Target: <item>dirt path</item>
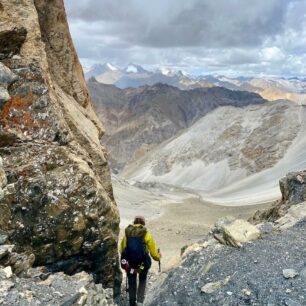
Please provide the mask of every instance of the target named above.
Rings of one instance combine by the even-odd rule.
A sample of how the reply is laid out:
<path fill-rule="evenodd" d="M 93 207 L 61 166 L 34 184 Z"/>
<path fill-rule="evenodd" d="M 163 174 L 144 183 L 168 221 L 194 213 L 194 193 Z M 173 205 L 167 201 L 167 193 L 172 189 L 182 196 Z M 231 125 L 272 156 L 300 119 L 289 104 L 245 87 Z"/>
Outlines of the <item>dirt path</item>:
<path fill-rule="evenodd" d="M 162 213 L 147 222 L 147 228 L 151 233 L 162 252 L 162 273 L 158 273 L 158 263 L 153 262 L 149 275 L 149 279 L 147 289 L 147 295 L 146 302 L 149 302 L 154 292 L 155 288 L 160 286 L 163 280 L 167 275 L 169 269 L 179 263 L 181 248 L 184 246 L 200 240 L 204 237 L 215 222 L 219 218 L 231 215 L 232 216 L 246 219 L 253 215 L 258 209 L 263 209 L 272 204 L 254 205 L 250 205 L 234 207 L 229 207 L 212 204 L 202 201 L 195 197 L 186 200 L 181 203 L 161 205 Z M 120 240 L 124 231 L 121 230 Z M 142 214 L 137 208 L 137 214 Z"/>

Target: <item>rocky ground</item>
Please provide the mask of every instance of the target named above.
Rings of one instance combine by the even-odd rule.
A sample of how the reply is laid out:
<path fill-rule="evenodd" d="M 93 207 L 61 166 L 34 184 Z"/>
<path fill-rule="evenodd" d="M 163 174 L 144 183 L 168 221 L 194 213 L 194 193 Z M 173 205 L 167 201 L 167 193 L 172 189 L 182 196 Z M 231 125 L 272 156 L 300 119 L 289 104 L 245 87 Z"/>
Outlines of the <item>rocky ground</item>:
<path fill-rule="evenodd" d="M 258 213 L 250 220 L 257 226 L 243 220 L 236 220 L 232 218 L 226 218 L 217 222 L 208 235 L 201 242 L 191 245 L 183 250 L 182 261 L 168 273 L 164 280 L 154 287 L 154 294 L 148 294 L 147 305 L 159 305 L 163 306 L 184 305 L 306 305 L 306 264 L 305 260 L 306 250 L 305 236 L 306 232 L 306 204 L 305 200 L 306 188 L 305 181 L 306 176 L 305 171 L 290 174 L 281 181 L 282 200 L 263 212 Z"/>
<path fill-rule="evenodd" d="M 101 284 L 95 284 L 91 276 L 83 271 L 72 276 L 68 276 L 61 272 L 50 275 L 47 279 L 44 279 L 45 275 L 40 269 L 36 268 L 28 272 L 32 275 L 32 277 L 20 278 L 14 276 L 10 276 L 5 272 L 3 268 L 0 268 L 0 304 L 6 306 L 19 305 L 26 306 L 43 305 L 56 306 L 89 305 L 102 305 L 100 306 L 115 305 L 112 301 L 112 290 L 106 289 L 108 290 L 103 289 Z"/>
<path fill-rule="evenodd" d="M 306 243 L 305 239 L 306 229 L 306 218 L 292 228 L 282 233 L 276 232 L 266 235 L 260 240 L 246 244 L 240 249 L 218 245 L 211 246 L 198 252 L 190 253 L 182 264 L 177 268 L 170 272 L 158 295 L 153 300 L 150 305 L 168 306 L 173 305 L 306 305 L 306 299 Z M 284 275 L 286 269 L 294 269 L 292 277 Z"/>

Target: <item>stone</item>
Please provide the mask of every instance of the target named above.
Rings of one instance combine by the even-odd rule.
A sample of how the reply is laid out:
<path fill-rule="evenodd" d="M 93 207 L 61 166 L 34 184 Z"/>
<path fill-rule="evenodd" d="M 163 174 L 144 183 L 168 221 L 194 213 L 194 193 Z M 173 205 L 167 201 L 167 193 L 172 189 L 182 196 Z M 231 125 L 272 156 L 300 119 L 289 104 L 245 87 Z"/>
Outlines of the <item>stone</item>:
<path fill-rule="evenodd" d="M 266 223 L 262 223 L 257 225 L 256 226 L 262 235 L 265 234 L 269 234 L 274 230 L 273 223 L 269 222 L 264 222 Z"/>
<path fill-rule="evenodd" d="M 244 220 L 238 219 L 223 227 L 224 233 L 223 232 L 223 237 L 227 243 L 228 244 L 235 247 L 238 247 L 245 243 L 255 240 L 259 239 L 260 237 L 260 232 L 255 226 Z"/>
<path fill-rule="evenodd" d="M 187 256 L 189 254 L 193 252 L 201 251 L 202 247 L 199 243 L 195 243 L 193 244 L 188 246 L 181 251 L 181 255 L 183 258 Z"/>
<path fill-rule="evenodd" d="M 3 280 L 1 281 L 0 282 L 0 293 L 1 293 L 5 292 L 9 290 L 13 287 L 14 287 L 14 283 L 11 281 L 7 280 Z"/>
<path fill-rule="evenodd" d="M 276 219 L 275 226 L 277 229 L 284 230 L 289 228 L 293 226 L 303 219 L 306 218 L 306 202 L 302 202 L 302 203 L 294 205 L 290 207 L 285 215 L 277 220 Z"/>
<path fill-rule="evenodd" d="M 13 83 L 13 82 L 18 80 L 18 76 L 12 72 L 9 68 L 2 63 L 0 61 L 0 86 L 7 89 L 7 87 Z"/>
<path fill-rule="evenodd" d="M 2 245 L 6 243 L 8 238 L 8 234 L 7 234 L 4 232 L 0 231 L 0 245 Z"/>
<path fill-rule="evenodd" d="M 295 270 L 293 269 L 285 269 L 284 268 L 283 273 L 284 278 L 288 279 L 290 278 L 294 278 L 300 274 Z"/>
<path fill-rule="evenodd" d="M 306 201 L 306 171 L 302 171 L 298 172 L 292 172 L 286 175 L 286 177 L 282 178 L 279 183 L 282 194 L 282 199 L 284 203 L 290 203 L 290 205 L 293 205 Z"/>
<path fill-rule="evenodd" d="M 4 130 L 0 130 L 0 147 L 2 147 L 14 144 L 15 143 L 20 139 L 20 134 L 16 135 L 16 133 L 11 132 L 13 131 L 8 130 L 2 131 Z"/>
<path fill-rule="evenodd" d="M 8 266 L 4 268 L 3 271 L 5 274 L 6 278 L 8 278 L 12 277 L 13 273 L 11 268 L 12 267 Z"/>
<path fill-rule="evenodd" d="M 208 294 L 210 294 L 224 286 L 229 282 L 230 278 L 229 276 L 224 279 L 216 282 L 211 282 L 206 284 L 201 288 L 201 292 Z"/>
<path fill-rule="evenodd" d="M 7 184 L 7 179 L 6 174 L 4 170 L 0 168 L 0 188 L 4 188 Z"/>
<path fill-rule="evenodd" d="M 219 218 L 214 225 L 212 229 L 212 232 L 215 233 L 223 233 L 224 229 L 224 226 L 228 225 L 232 223 L 236 220 L 236 218 L 232 216 L 227 216 L 225 217 Z"/>
<path fill-rule="evenodd" d="M 19 254 L 15 256 L 17 256 L 17 261 L 15 258 L 16 262 L 12 265 L 13 270 L 16 275 L 22 275 L 26 273 L 28 269 L 30 269 L 33 265 L 35 261 L 35 256 L 34 254 L 28 255 L 30 256 Z"/>
<path fill-rule="evenodd" d="M 242 291 L 245 295 L 250 296 L 251 295 L 251 291 L 248 289 L 244 288 L 243 290 L 242 288 Z"/>
<path fill-rule="evenodd" d="M 2 108 L 2 104 L 6 102 L 10 99 L 10 96 L 6 88 L 5 88 L 1 86 L 0 87 L 0 111 Z"/>
<path fill-rule="evenodd" d="M 14 245 L 0 245 L 0 259 L 1 259 L 13 251 L 14 247 Z"/>

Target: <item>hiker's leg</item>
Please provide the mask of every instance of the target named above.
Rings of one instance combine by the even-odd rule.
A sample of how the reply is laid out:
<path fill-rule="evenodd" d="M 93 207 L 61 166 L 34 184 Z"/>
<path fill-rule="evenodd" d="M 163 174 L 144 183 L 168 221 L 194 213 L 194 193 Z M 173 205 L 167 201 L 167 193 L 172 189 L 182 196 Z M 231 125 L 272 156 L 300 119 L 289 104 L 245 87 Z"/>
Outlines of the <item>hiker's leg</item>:
<path fill-rule="evenodd" d="M 136 306 L 136 300 L 137 282 L 137 274 L 132 274 L 128 273 L 127 275 L 128 279 L 129 291 L 129 296 L 130 306 Z"/>
<path fill-rule="evenodd" d="M 146 282 L 147 278 L 148 270 L 143 270 L 139 275 L 139 283 L 137 295 L 137 302 L 142 303 L 144 302 L 145 296 Z"/>

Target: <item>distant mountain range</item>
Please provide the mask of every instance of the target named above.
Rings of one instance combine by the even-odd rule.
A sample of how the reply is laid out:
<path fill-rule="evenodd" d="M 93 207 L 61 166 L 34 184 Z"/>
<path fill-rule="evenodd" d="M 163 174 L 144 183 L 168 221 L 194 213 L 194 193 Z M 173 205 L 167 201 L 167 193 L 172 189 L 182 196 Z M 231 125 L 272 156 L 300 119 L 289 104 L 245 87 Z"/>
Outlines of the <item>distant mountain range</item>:
<path fill-rule="evenodd" d="M 306 107 L 288 100 L 276 100 L 272 102 L 262 98 L 259 94 L 246 90 L 252 88 L 275 86 L 288 87 L 296 83 L 298 90 L 303 90 L 303 81 L 299 79 L 285 80 L 266 80 L 244 78 L 230 79 L 223 77 L 205 76 L 197 80 L 211 85 L 184 89 L 162 83 L 147 85 L 135 88 L 131 87 L 122 89 L 112 85 L 100 83 L 93 77 L 88 80 L 88 86 L 98 115 L 107 127 L 104 142 L 110 157 L 111 167 L 113 171 L 131 182 L 149 183 L 162 183 L 180 188 L 188 188 L 202 195 L 205 199 L 223 203 L 227 201 L 238 204 L 242 201 L 255 202 L 269 201 L 279 197 L 278 179 L 288 172 L 306 167 L 306 138 L 304 134 L 306 123 Z M 178 75 L 173 71 L 163 71 L 173 78 L 188 78 L 183 73 Z M 245 91 L 237 90 L 243 81 L 245 85 Z M 139 67 L 133 66 L 126 69 L 140 71 Z M 129 72 L 127 74 L 139 76 L 143 73 Z M 214 86 L 210 84 L 218 84 L 226 87 Z M 111 70 L 118 74 L 118 68 Z"/>
<path fill-rule="evenodd" d="M 138 65 L 131 63 L 124 68 L 118 67 L 109 63 L 95 65 L 86 71 L 86 79 L 93 77 L 100 83 L 114 85 L 122 89 L 131 87 L 135 88 L 146 85 L 153 85 L 159 83 L 167 84 L 182 89 L 190 89 L 202 87 L 207 87 L 220 86 L 228 89 L 248 91 L 258 93 L 265 99 L 270 100 L 286 99 L 304 105 L 306 104 L 306 78 L 287 78 L 265 77 L 243 77 L 231 78 L 219 75 L 213 75 L 193 76 L 188 74 L 183 71 L 178 71 L 172 68 L 162 67 L 154 71 L 149 71 Z"/>
<path fill-rule="evenodd" d="M 198 120 L 216 108 L 223 106 L 231 106 L 241 108 L 253 104 L 262 104 L 266 102 L 261 96 L 255 93 L 243 91 L 234 91 L 221 87 L 199 88 L 188 90 L 181 90 L 176 87 L 159 83 L 152 86 L 146 86 L 135 88 L 120 89 L 112 85 L 101 84 L 91 77 L 88 82 L 88 86 L 98 115 L 107 127 L 106 135 L 104 137 L 106 145 L 111 157 L 112 167 L 114 171 L 120 171 L 128 163 L 140 157 L 150 150 L 155 146 L 179 133 L 182 130 L 191 126 Z"/>

